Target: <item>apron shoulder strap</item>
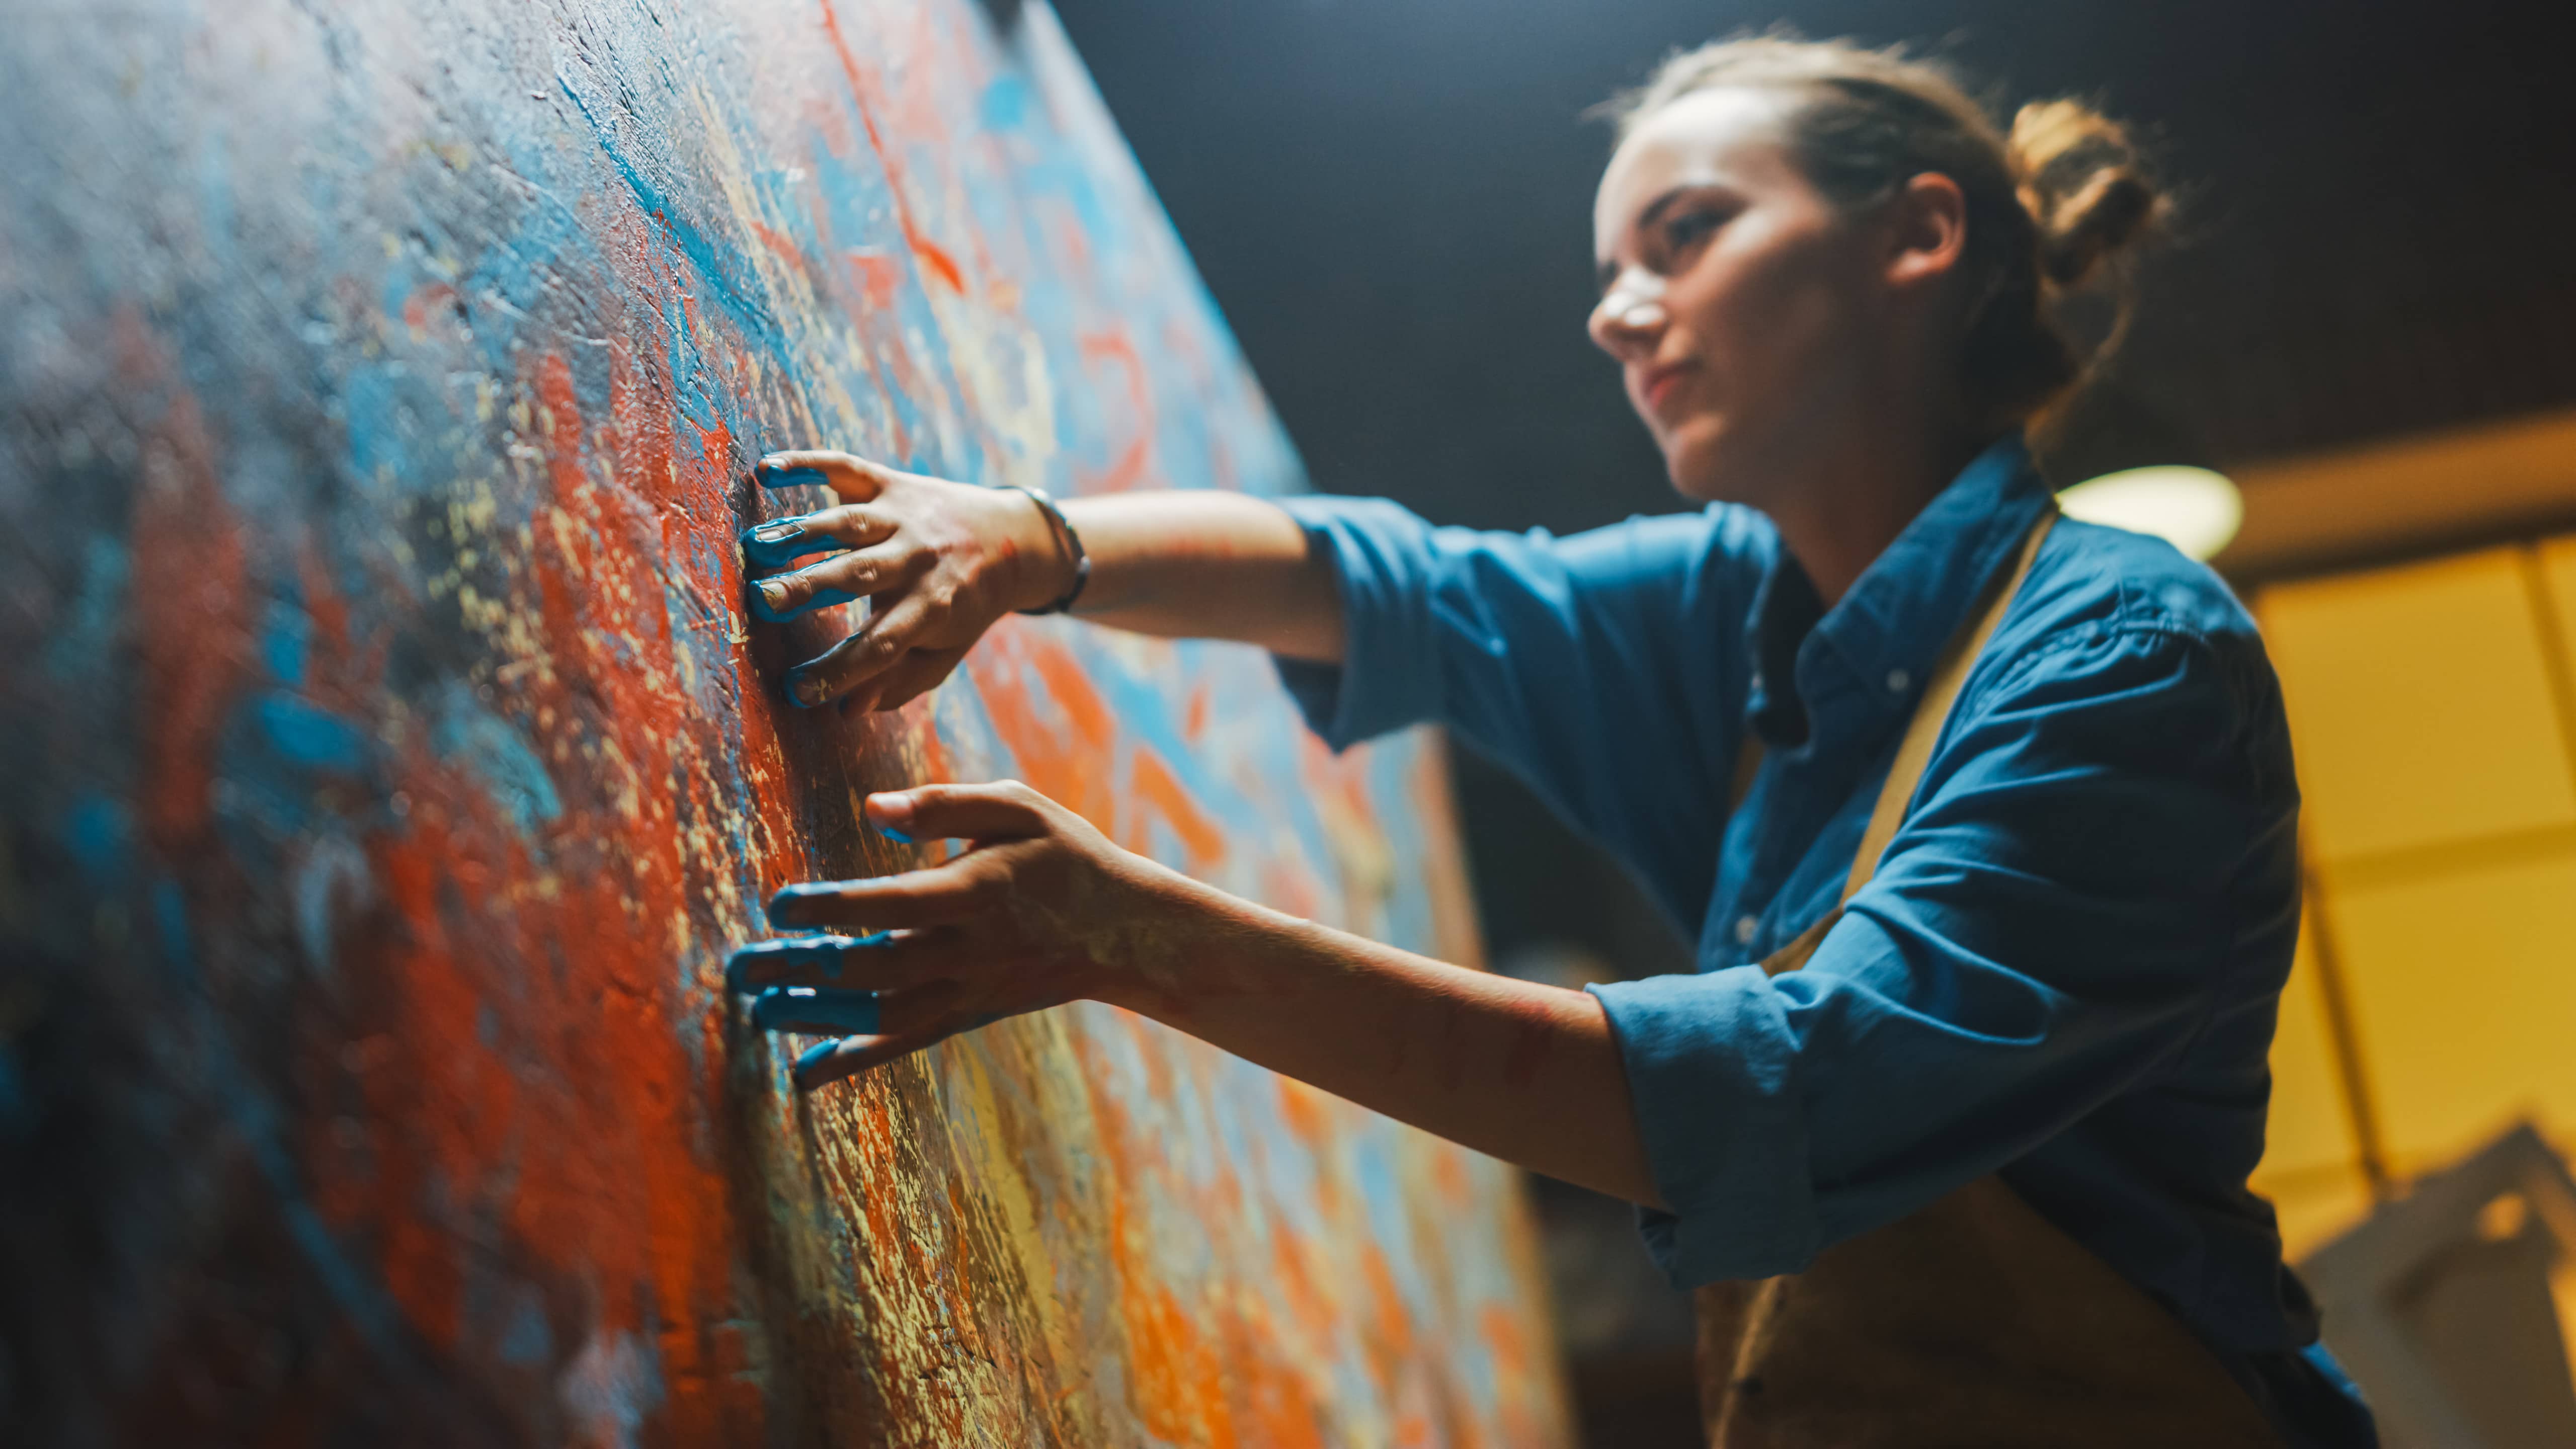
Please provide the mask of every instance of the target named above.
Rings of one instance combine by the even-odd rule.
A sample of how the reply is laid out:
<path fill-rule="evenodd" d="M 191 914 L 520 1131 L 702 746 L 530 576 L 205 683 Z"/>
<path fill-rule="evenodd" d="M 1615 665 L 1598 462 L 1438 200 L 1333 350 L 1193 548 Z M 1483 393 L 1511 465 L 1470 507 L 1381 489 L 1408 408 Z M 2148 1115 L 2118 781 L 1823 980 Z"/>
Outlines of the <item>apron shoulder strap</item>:
<path fill-rule="evenodd" d="M 1945 645 L 1908 725 L 1858 848 L 1841 898 L 1845 903 L 1868 882 L 1906 814 L 1938 740 L 1968 676 L 2030 572 L 2042 542 L 2058 515 L 2052 502 L 2033 525 L 2020 546 L 2014 566 L 1982 596 L 1978 609 Z M 1767 974 L 1776 975 L 1803 967 L 1840 916 L 1840 905 L 1760 963 Z M 1748 772 L 1739 768 L 1739 779 L 1749 786 Z"/>
<path fill-rule="evenodd" d="M 1968 676 L 2031 570 L 2041 543 L 2058 515 L 2053 502 L 2032 526 L 2008 575 L 1995 585 L 1970 623 L 1950 639 L 1914 712 L 1859 847 L 1842 896 L 1846 902 L 1872 877 L 1886 848 L 1906 814 L 1938 740 Z"/>

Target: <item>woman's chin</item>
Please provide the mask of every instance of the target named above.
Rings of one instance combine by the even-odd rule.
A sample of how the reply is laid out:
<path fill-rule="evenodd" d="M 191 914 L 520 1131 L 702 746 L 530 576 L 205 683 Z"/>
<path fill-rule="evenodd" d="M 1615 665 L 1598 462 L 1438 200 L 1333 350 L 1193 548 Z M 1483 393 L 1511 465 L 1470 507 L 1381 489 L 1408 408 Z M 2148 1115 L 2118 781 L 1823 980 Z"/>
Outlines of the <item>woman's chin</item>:
<path fill-rule="evenodd" d="M 1719 430 L 1710 427 L 1686 428 L 1660 438 L 1669 481 L 1679 495 L 1696 503 L 1745 502 L 1743 469 L 1727 466 L 1727 450 Z"/>

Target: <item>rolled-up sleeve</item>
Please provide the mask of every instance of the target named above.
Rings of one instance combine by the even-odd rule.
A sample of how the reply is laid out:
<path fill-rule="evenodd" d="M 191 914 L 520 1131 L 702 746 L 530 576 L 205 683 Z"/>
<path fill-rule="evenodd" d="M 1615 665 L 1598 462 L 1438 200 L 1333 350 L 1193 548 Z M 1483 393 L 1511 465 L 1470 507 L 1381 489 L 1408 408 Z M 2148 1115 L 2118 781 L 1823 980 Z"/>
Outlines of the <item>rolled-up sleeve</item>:
<path fill-rule="evenodd" d="M 1642 874 L 1687 927 L 1708 888 L 1723 817 L 1721 789 L 1741 737 L 1746 668 L 1739 645 L 1746 607 L 1766 558 L 1751 515 L 1733 509 L 1642 518 L 1564 538 L 1437 527 L 1385 500 L 1307 496 L 1283 501 L 1338 573 L 1345 651 L 1339 666 L 1279 659 L 1279 674 L 1311 726 L 1335 749 L 1417 722 L 1442 723 L 1522 777 L 1569 818 L 1601 839 Z"/>
<path fill-rule="evenodd" d="M 2295 788 L 2249 746 L 2248 712 L 2278 705 L 2244 697 L 2261 672 L 2232 666 L 2230 646 L 2172 630 L 2103 625 L 2032 649 L 1964 698 L 1883 861 L 1803 970 L 1770 978 L 1756 966 L 1596 986 L 1621 1048 L 1654 1179 L 1669 1212 L 1646 1215 L 1648 1247 L 1679 1285 L 1799 1271 L 1832 1242 L 1887 1223 L 2015 1159 L 2176 1061 L 2206 1019 L 2244 923 L 2240 899 L 2276 899 L 2278 880 L 2245 894 L 2245 881 L 2295 870 Z"/>

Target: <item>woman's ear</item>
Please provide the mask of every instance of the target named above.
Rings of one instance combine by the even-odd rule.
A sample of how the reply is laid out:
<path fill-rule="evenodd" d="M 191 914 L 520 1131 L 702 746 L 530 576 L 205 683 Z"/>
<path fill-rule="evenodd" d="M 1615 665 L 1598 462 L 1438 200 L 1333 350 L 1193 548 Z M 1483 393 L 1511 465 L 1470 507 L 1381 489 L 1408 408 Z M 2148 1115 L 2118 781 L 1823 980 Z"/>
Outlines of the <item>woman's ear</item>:
<path fill-rule="evenodd" d="M 1968 206 L 1964 191 L 1954 179 L 1937 172 L 1924 172 L 1907 179 L 1890 203 L 1887 215 L 1890 224 L 1886 276 L 1891 285 L 1902 288 L 1935 283 L 1957 271 L 1967 243 Z"/>

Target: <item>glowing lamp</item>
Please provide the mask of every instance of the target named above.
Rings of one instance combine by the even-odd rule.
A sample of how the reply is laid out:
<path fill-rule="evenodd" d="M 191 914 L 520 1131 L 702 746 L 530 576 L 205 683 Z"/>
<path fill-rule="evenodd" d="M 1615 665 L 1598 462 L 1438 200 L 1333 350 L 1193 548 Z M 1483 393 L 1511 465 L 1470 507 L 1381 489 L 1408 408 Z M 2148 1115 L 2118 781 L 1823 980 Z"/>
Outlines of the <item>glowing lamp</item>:
<path fill-rule="evenodd" d="M 2204 560 L 2216 554 L 2236 535 L 2243 518 L 2243 504 L 2236 486 L 2227 477 L 2205 468 L 2162 464 L 2105 474 L 2059 492 L 2058 503 L 2068 517 L 2161 537 L 2192 558 Z"/>

